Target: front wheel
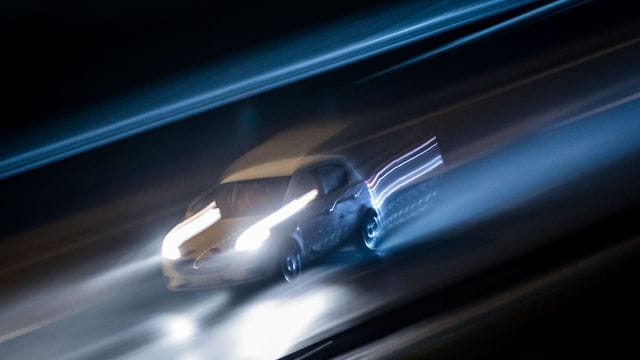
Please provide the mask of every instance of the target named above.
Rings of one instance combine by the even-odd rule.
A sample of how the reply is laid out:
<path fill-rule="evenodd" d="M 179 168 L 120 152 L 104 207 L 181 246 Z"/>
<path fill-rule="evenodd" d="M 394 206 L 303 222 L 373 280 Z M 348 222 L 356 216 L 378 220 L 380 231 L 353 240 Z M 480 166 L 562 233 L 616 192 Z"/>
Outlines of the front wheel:
<path fill-rule="evenodd" d="M 300 246 L 296 243 L 292 243 L 286 246 L 283 252 L 281 260 L 281 272 L 283 277 L 285 281 L 291 283 L 297 280 L 300 275 L 302 268 L 302 256 Z"/>

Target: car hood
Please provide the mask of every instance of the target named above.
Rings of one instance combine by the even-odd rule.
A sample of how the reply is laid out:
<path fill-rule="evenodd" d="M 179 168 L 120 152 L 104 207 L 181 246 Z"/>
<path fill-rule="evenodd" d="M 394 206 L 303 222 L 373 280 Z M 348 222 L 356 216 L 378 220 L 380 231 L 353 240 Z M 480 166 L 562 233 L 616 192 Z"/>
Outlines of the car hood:
<path fill-rule="evenodd" d="M 233 248 L 236 239 L 241 233 L 264 217 L 265 216 L 252 216 L 250 217 L 223 218 L 205 230 L 183 243 L 180 248 L 183 259 L 194 259 L 207 252 L 215 252 L 224 251 Z"/>

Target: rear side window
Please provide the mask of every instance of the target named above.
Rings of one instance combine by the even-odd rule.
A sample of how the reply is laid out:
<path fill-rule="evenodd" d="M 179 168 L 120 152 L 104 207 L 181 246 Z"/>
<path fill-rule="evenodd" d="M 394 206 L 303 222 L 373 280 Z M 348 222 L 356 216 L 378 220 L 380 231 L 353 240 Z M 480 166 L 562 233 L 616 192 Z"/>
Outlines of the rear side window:
<path fill-rule="evenodd" d="M 319 179 L 323 194 L 327 194 L 347 184 L 347 174 L 345 170 L 342 166 L 335 164 L 318 167 L 314 172 Z"/>

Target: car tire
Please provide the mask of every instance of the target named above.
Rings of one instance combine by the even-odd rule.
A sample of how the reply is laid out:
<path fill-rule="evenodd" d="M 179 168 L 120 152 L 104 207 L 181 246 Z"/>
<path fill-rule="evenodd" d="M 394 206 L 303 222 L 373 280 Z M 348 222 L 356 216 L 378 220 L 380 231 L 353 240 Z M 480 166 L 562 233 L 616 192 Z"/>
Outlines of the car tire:
<path fill-rule="evenodd" d="M 379 238 L 380 226 L 380 219 L 378 213 L 373 210 L 367 210 L 362 217 L 358 247 L 363 254 L 373 255 L 377 254 L 377 247 Z"/>
<path fill-rule="evenodd" d="M 280 260 L 280 268 L 281 274 L 283 278 L 286 282 L 291 283 L 295 282 L 299 277 L 301 273 L 302 269 L 302 252 L 300 247 L 298 243 L 294 241 L 289 241 L 283 248 L 282 254 Z"/>

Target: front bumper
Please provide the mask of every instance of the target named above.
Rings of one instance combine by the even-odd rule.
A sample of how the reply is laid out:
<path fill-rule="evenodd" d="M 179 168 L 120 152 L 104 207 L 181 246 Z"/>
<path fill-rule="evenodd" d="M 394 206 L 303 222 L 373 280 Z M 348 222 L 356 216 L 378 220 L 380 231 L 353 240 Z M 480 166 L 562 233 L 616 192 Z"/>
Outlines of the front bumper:
<path fill-rule="evenodd" d="M 277 271 L 277 259 L 273 254 L 265 253 L 259 249 L 255 251 L 246 251 L 238 252 L 230 250 L 207 257 L 198 262 L 194 258 L 173 260 L 163 259 L 162 270 L 167 282 L 167 287 L 171 290 L 179 291 L 184 290 L 191 290 L 246 283 L 262 280 L 271 276 Z"/>

